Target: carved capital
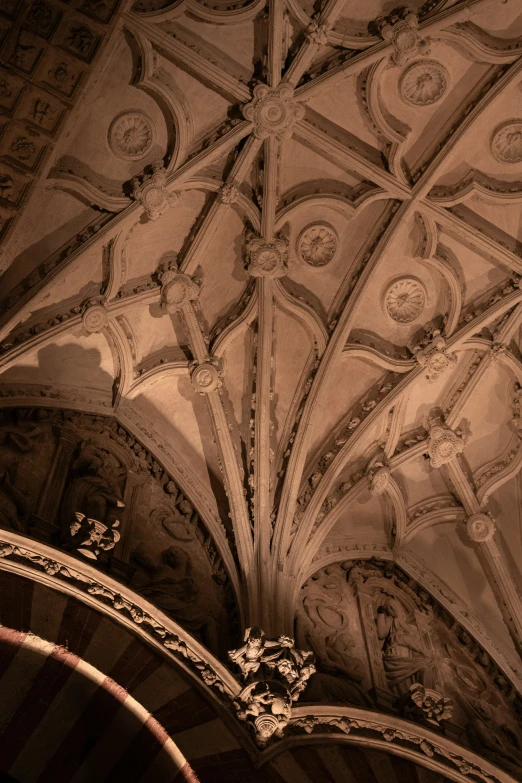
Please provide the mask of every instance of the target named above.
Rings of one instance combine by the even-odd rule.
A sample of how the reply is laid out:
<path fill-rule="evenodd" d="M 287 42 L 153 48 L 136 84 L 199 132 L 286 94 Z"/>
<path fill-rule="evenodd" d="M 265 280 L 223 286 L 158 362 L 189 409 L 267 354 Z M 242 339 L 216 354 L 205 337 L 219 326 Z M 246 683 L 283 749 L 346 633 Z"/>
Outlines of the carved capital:
<path fill-rule="evenodd" d="M 166 179 L 166 172 L 161 161 L 157 161 L 152 166 L 152 173 L 141 178 L 137 177 L 133 179 L 133 198 L 141 204 L 149 220 L 153 221 L 159 218 L 169 206 L 171 206 L 179 200 L 179 193 L 170 193 L 167 188 Z"/>
<path fill-rule="evenodd" d="M 265 85 L 259 84 L 254 88 L 252 101 L 243 107 L 243 114 L 246 119 L 254 123 L 254 135 L 259 139 L 264 139 L 272 135 L 280 139 L 291 137 L 294 124 L 304 117 L 304 107 L 299 103 L 292 100 L 294 92 L 293 88 L 287 84 L 283 84 L 276 88 L 272 89 Z"/>
<path fill-rule="evenodd" d="M 465 440 L 461 435 L 454 432 L 446 426 L 441 424 L 438 424 L 431 427 L 429 437 L 428 450 L 431 466 L 437 468 L 448 463 L 464 450 L 465 444 Z"/>
<path fill-rule="evenodd" d="M 469 517 L 466 522 L 466 530 L 471 541 L 478 543 L 486 542 L 492 539 L 495 532 L 495 524 L 492 518 L 486 513 L 478 513 Z"/>
<path fill-rule="evenodd" d="M 288 255 L 288 244 L 286 240 L 280 238 L 267 241 L 262 238 L 255 237 L 249 240 L 246 247 L 248 263 L 248 271 L 251 276 L 256 277 L 269 277 L 276 278 L 286 276 L 288 269 L 287 265 Z"/>

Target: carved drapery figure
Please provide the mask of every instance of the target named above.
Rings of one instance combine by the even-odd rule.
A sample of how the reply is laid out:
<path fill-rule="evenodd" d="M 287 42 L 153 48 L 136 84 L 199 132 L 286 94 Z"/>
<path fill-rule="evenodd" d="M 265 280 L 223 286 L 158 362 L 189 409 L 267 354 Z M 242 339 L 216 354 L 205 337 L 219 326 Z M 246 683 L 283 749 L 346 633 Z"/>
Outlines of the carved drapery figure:
<path fill-rule="evenodd" d="M 376 621 L 378 638 L 383 642 L 382 652 L 384 668 L 390 688 L 397 693 L 402 693 L 408 690 L 413 683 L 418 682 L 427 685 L 426 678 L 426 670 L 430 667 L 431 659 L 428 652 L 420 640 L 418 633 L 412 624 L 408 623 L 404 616 L 404 610 L 400 602 L 395 598 L 389 597 L 377 609 L 377 616 Z"/>
<path fill-rule="evenodd" d="M 62 525 L 67 528 L 75 518 L 76 511 L 83 514 L 88 518 L 95 520 L 109 527 L 113 526 L 117 519 L 119 512 L 124 506 L 121 495 L 115 486 L 103 475 L 105 464 L 103 452 L 93 444 L 83 443 L 80 455 L 72 464 L 74 478 L 65 493 L 62 508 Z"/>
<path fill-rule="evenodd" d="M 170 615 L 189 631 L 199 633 L 203 642 L 214 653 L 219 653 L 219 625 L 221 618 L 220 610 L 202 592 L 192 576 L 192 563 L 186 551 L 176 546 L 172 546 L 162 551 L 161 562 L 152 557 L 141 547 L 133 552 L 134 557 L 149 574 L 148 583 L 140 588 L 140 592 L 160 609 Z"/>
<path fill-rule="evenodd" d="M 480 755 L 507 771 L 518 779 L 522 779 L 522 753 L 516 738 L 510 730 L 504 727 L 500 728 L 495 724 L 490 704 L 482 700 L 477 700 L 473 705 L 475 716 L 466 724 L 466 734 L 471 748 Z"/>

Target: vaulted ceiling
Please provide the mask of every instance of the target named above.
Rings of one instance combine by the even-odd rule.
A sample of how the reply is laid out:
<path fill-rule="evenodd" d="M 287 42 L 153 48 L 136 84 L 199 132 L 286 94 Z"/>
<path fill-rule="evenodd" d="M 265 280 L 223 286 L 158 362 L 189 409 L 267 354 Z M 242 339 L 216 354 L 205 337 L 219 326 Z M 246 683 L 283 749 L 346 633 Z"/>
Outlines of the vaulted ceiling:
<path fill-rule="evenodd" d="M 291 629 L 297 590 L 319 566 L 358 555 L 398 560 L 480 631 L 517 673 L 516 648 L 522 649 L 520 467 L 521 304 L 522 96 L 522 12 L 516 0 L 413 0 L 408 13 L 387 0 L 327 0 L 323 5 L 286 0 L 242 2 L 62 0 L 1 3 L 0 144 L 1 295 L 0 396 L 4 404 L 65 406 L 117 416 L 180 480 L 234 570 L 244 617 L 271 632 Z"/>

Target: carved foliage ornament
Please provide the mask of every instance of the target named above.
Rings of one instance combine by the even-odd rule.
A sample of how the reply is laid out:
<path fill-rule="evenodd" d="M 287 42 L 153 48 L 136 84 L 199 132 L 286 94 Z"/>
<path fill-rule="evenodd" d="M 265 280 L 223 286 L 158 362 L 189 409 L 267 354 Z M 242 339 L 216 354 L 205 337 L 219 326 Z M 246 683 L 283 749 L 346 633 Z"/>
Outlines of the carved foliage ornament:
<path fill-rule="evenodd" d="M 152 221 L 158 219 L 170 205 L 171 206 L 179 200 L 179 193 L 170 193 L 167 188 L 166 173 L 162 161 L 157 161 L 152 164 L 152 173 L 141 178 L 137 177 L 132 180 L 133 190 L 133 198 L 143 206 L 146 216 Z"/>
<path fill-rule="evenodd" d="M 405 277 L 395 280 L 387 289 L 384 296 L 384 305 L 386 313 L 395 321 L 399 323 L 408 323 L 417 319 L 423 311 L 426 301 L 426 296 L 424 288 L 420 282 L 414 278 Z"/>
<path fill-rule="evenodd" d="M 146 156 L 152 146 L 154 139 L 154 127 L 151 120 L 141 111 L 120 113 L 113 121 L 109 129 L 108 138 L 110 147 L 114 154 L 125 160 L 138 160 Z"/>
<path fill-rule="evenodd" d="M 491 144 L 493 153 L 498 160 L 503 163 L 518 163 L 522 161 L 522 120 L 513 120 L 498 127 L 493 134 Z"/>
<path fill-rule="evenodd" d="M 287 274 L 288 244 L 285 239 L 280 238 L 267 241 L 262 238 L 257 237 L 253 237 L 248 240 L 246 248 L 248 260 L 248 271 L 251 276 L 256 277 L 282 277 Z"/>
<path fill-rule="evenodd" d="M 308 226 L 302 231 L 297 240 L 296 247 L 298 258 L 305 263 L 314 267 L 321 267 L 331 262 L 337 252 L 338 244 L 338 238 L 334 229 L 327 224 L 319 223 L 315 223 Z"/>
<path fill-rule="evenodd" d="M 290 85 L 284 84 L 274 89 L 260 83 L 254 88 L 252 101 L 243 107 L 243 114 L 246 119 L 254 123 L 254 135 L 261 140 L 273 135 L 281 139 L 291 137 L 294 124 L 304 117 L 304 107 L 299 103 L 292 100 L 294 91 Z"/>
<path fill-rule="evenodd" d="M 447 70 L 440 64 L 434 61 L 421 61 L 411 65 L 402 76 L 400 83 L 400 91 L 403 99 L 408 103 L 418 106 L 425 106 L 430 105 L 438 101 L 446 91 L 449 79 Z"/>

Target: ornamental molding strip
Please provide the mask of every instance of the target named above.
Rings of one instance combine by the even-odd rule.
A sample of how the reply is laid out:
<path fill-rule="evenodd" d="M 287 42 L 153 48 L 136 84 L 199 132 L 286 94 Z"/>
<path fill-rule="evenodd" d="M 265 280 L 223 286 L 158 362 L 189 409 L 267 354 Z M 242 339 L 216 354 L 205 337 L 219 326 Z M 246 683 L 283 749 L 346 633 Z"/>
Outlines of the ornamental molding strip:
<path fill-rule="evenodd" d="M 364 747 L 379 749 L 410 759 L 414 758 L 420 764 L 461 783 L 470 783 L 470 779 L 488 783 L 513 783 L 513 777 L 472 751 L 458 745 L 451 740 L 421 725 L 415 725 L 395 716 L 380 714 L 354 707 L 334 707 L 314 705 L 313 715 L 308 705 L 295 708 L 290 723 L 289 730 L 295 736 L 286 738 L 281 742 L 265 751 L 267 759 L 296 745 L 296 736 L 309 735 L 316 742 L 323 742 L 335 735 L 337 740 Z"/>
<path fill-rule="evenodd" d="M 143 111 L 134 111 L 120 113 L 111 123 L 108 134 L 108 142 L 113 153 L 124 160 L 131 161 L 139 160 L 145 157 L 151 149 L 155 139 L 155 130 L 151 119 Z"/>
<path fill-rule="evenodd" d="M 337 252 L 339 241 L 337 233 L 333 227 L 325 223 L 312 223 L 303 229 L 299 235 L 296 242 L 296 251 L 298 259 L 306 265 L 318 268 L 325 266 L 333 260 Z"/>
<path fill-rule="evenodd" d="M 165 211 L 169 207 L 173 205 L 178 201 L 180 197 L 179 193 L 170 193 L 167 188 L 166 172 L 162 160 L 152 163 L 152 173 L 141 177 L 136 177 L 132 180 L 133 190 L 133 197 L 143 208 L 148 219 L 152 221 L 157 220 Z"/>
<path fill-rule="evenodd" d="M 194 678 L 200 680 L 209 687 L 209 695 L 216 701 L 221 701 L 223 696 L 231 700 L 237 696 L 240 686 L 231 674 L 213 655 L 178 624 L 135 592 L 87 563 L 37 541 L 29 539 L 8 530 L 2 530 L 0 540 L 0 569 L 7 570 L 48 585 L 61 592 L 70 594 L 123 624 L 174 660 Z"/>
<path fill-rule="evenodd" d="M 447 70 L 438 62 L 431 60 L 416 62 L 409 66 L 401 77 L 399 87 L 401 96 L 405 102 L 415 106 L 428 106 L 435 103 L 441 99 L 446 91 L 449 83 L 449 75 Z"/>
<path fill-rule="evenodd" d="M 383 304 L 385 312 L 390 318 L 398 323 L 409 323 L 417 319 L 424 310 L 427 299 L 426 291 L 423 284 L 417 278 L 409 277 L 401 277 L 393 281 L 387 288 L 383 297 Z"/>
<path fill-rule="evenodd" d="M 275 136 L 279 139 L 289 138 L 292 134 L 295 123 L 303 119 L 305 110 L 303 105 L 293 100 L 294 90 L 289 84 L 282 84 L 274 90 L 263 84 L 258 84 L 253 90 L 253 100 L 243 107 L 243 116 L 254 124 L 254 136 L 259 139 L 265 139 L 271 136 Z"/>
<path fill-rule="evenodd" d="M 501 125 L 493 132 L 491 143 L 491 147 L 494 157 L 502 163 L 514 164 L 522 161 L 522 119 L 515 119 Z"/>

